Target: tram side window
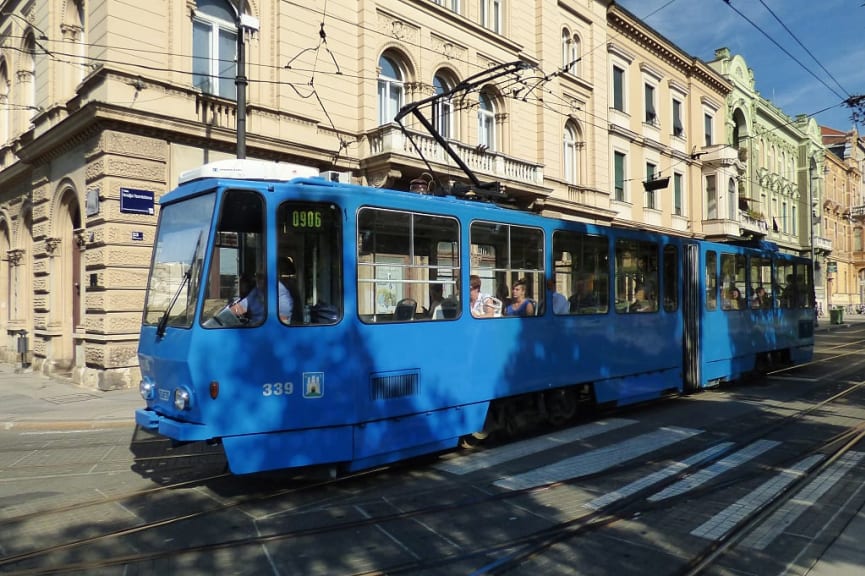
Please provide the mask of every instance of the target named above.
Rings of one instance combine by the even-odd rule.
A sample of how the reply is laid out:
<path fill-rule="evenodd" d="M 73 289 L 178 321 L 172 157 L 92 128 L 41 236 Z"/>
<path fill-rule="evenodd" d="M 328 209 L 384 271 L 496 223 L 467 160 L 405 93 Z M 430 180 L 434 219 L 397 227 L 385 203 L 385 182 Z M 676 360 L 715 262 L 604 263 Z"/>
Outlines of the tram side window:
<path fill-rule="evenodd" d="M 620 239 L 616 241 L 615 254 L 615 284 L 616 312 L 621 313 L 646 313 L 659 311 L 659 290 L 658 247 L 657 243 L 627 239 Z"/>
<path fill-rule="evenodd" d="M 459 227 L 457 220 L 451 217 L 428 215 L 373 208 L 363 208 L 358 213 L 357 299 L 358 313 L 362 322 L 371 323 L 454 319 L 458 317 L 460 296 Z"/>
<path fill-rule="evenodd" d="M 288 292 L 292 302 L 290 313 L 280 309 L 279 317 L 282 322 L 290 325 L 331 324 L 338 322 L 343 312 L 342 282 L 343 274 L 342 249 L 342 221 L 340 207 L 334 204 L 319 202 L 298 202 L 290 201 L 280 205 L 277 214 L 277 260 L 278 290 Z"/>
<path fill-rule="evenodd" d="M 784 309 L 805 308 L 809 307 L 809 289 L 805 265 L 779 259 L 776 261 L 775 273 L 776 296 L 779 307 Z"/>
<path fill-rule="evenodd" d="M 556 231 L 553 235 L 554 271 L 555 290 L 567 299 L 568 306 L 566 311 L 556 311 L 553 305 L 553 312 L 557 314 L 598 314 L 607 313 L 609 309 L 609 242 L 607 237 L 584 234 L 566 231 Z"/>
<path fill-rule="evenodd" d="M 718 288 L 717 259 L 717 253 L 714 251 L 707 251 L 705 258 L 705 281 L 704 279 L 706 297 L 705 300 L 707 310 L 717 310 Z"/>
<path fill-rule="evenodd" d="M 804 263 L 795 263 L 794 270 L 797 302 L 794 307 L 805 308 L 813 308 L 813 291 L 810 266 Z"/>
<path fill-rule="evenodd" d="M 537 315 L 542 308 L 544 295 L 544 242 L 543 231 L 539 229 L 488 222 L 474 222 L 471 226 L 471 275 L 478 275 L 481 280 L 480 294 L 493 296 L 492 305 L 486 307 L 492 317 Z M 518 281 L 523 288 L 524 302 L 514 302 L 514 286 Z"/>
<path fill-rule="evenodd" d="M 750 296 L 752 309 L 768 309 L 772 307 L 773 297 L 772 266 L 771 258 L 766 258 L 753 255 L 750 259 L 750 276 L 749 280 L 751 284 Z"/>
<path fill-rule="evenodd" d="M 204 326 L 211 328 L 246 326 L 256 326 L 263 323 L 267 313 L 266 299 L 255 299 L 256 304 L 243 312 L 236 309 L 233 313 L 227 306 L 244 298 L 256 287 L 257 277 L 259 282 L 266 278 L 264 235 L 264 201 L 257 192 L 250 190 L 229 190 L 225 195 L 219 214 L 219 222 L 214 236 L 209 274 L 204 292 L 204 303 L 201 316 Z"/>
<path fill-rule="evenodd" d="M 742 310 L 747 309 L 745 293 L 747 284 L 746 277 L 747 267 L 745 254 L 721 254 L 721 301 L 723 310 Z"/>
<path fill-rule="evenodd" d="M 679 302 L 678 303 L 679 267 L 679 261 L 678 250 L 675 246 L 669 245 L 665 245 L 663 252 L 663 303 L 665 312 L 674 312 L 678 310 Z"/>

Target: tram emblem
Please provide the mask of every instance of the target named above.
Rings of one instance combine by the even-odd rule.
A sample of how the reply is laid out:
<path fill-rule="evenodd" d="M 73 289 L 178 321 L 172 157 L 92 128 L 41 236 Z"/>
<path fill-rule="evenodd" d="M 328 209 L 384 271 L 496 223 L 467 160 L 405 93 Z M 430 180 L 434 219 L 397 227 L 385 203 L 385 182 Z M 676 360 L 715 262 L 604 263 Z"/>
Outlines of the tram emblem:
<path fill-rule="evenodd" d="M 323 396 L 324 372 L 305 372 L 303 375 L 303 398 L 318 398 Z"/>

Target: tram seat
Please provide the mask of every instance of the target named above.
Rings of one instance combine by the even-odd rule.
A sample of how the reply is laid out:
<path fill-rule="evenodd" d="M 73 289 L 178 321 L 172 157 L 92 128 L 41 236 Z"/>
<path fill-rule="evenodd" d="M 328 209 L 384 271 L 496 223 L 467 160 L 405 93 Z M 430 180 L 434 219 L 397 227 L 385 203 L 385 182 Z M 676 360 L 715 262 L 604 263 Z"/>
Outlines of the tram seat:
<path fill-rule="evenodd" d="M 458 303 L 456 299 L 449 296 L 442 301 L 437 309 L 437 313 L 441 314 L 442 318 L 447 319 L 452 319 L 457 317 L 458 309 Z"/>
<path fill-rule="evenodd" d="M 399 321 L 413 320 L 415 316 L 417 308 L 417 304 L 415 300 L 410 298 L 404 298 L 397 303 L 394 314 L 394 320 Z"/>

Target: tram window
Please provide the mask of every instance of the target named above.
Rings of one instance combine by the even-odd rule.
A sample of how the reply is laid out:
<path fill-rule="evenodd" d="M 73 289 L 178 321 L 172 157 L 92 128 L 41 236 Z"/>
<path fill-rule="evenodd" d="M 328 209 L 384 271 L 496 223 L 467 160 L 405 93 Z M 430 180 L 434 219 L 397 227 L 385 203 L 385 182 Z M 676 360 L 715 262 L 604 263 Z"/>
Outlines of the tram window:
<path fill-rule="evenodd" d="M 330 324 L 338 322 L 343 313 L 342 281 L 343 275 L 341 210 L 335 204 L 310 202 L 284 202 L 279 208 L 277 215 L 277 274 L 282 287 L 289 292 L 293 303 L 291 314 L 287 315 L 280 311 L 280 320 L 291 325 Z"/>
<path fill-rule="evenodd" d="M 213 243 L 209 275 L 204 293 L 204 303 L 201 318 L 205 326 L 213 328 L 245 326 L 256 326 L 262 324 L 267 314 L 266 300 L 261 301 L 261 305 L 250 309 L 239 319 L 226 309 L 226 305 L 244 298 L 243 290 L 251 291 L 255 288 L 257 275 L 266 279 L 264 235 L 264 203 L 260 194 L 251 190 L 229 190 L 225 194 Z"/>
<path fill-rule="evenodd" d="M 650 242 L 626 239 L 620 239 L 616 241 L 615 264 L 615 305 L 617 313 L 642 313 L 657 312 L 659 308 L 658 303 L 659 294 L 658 287 L 659 274 L 658 265 L 658 244 Z"/>
<path fill-rule="evenodd" d="M 208 234 L 213 216 L 216 197 L 215 193 L 210 193 L 162 207 L 153 258 L 151 274 L 148 284 L 143 320 L 144 324 L 157 324 L 165 316 L 166 325 L 187 328 L 191 326 L 198 301 L 198 287 L 200 286 Z"/>
<path fill-rule="evenodd" d="M 706 310 L 717 310 L 718 288 L 717 261 L 717 254 L 713 251 L 707 251 L 705 259 L 705 272 Z"/>
<path fill-rule="evenodd" d="M 362 208 L 358 214 L 358 237 L 357 302 L 359 318 L 366 323 L 405 321 L 446 320 L 458 317 L 460 293 L 459 228 L 457 220 L 451 217 L 428 215 L 373 208 Z"/>
<path fill-rule="evenodd" d="M 747 282 L 746 277 L 747 266 L 746 262 L 746 258 L 744 254 L 721 254 L 721 280 L 720 284 L 722 309 L 727 310 L 739 310 L 747 308 L 745 295 Z"/>
<path fill-rule="evenodd" d="M 609 242 L 607 237 L 590 235 L 567 231 L 556 231 L 553 235 L 554 273 L 556 291 L 565 296 L 568 302 L 567 314 L 600 314 L 607 313 L 609 309 Z"/>
<path fill-rule="evenodd" d="M 749 297 L 751 302 L 751 309 L 764 309 L 771 308 L 773 300 L 772 263 L 771 258 L 765 258 L 753 255 L 750 259 L 750 275 L 749 280 L 751 284 Z"/>
<path fill-rule="evenodd" d="M 511 299 L 511 289 L 518 280 L 525 280 L 525 297 L 531 302 L 532 315 L 536 315 L 541 309 L 545 292 L 544 283 L 544 239 L 542 229 L 488 222 L 474 222 L 471 226 L 471 275 L 478 275 L 481 279 L 481 293 L 493 295 L 497 301 L 495 317 L 506 316 Z"/>
<path fill-rule="evenodd" d="M 807 283 L 803 275 L 804 271 L 804 266 L 795 264 L 793 261 L 776 260 L 775 274 L 776 296 L 779 307 L 787 309 L 809 307 L 804 303 L 809 299 L 804 296 L 807 294 Z"/>
<path fill-rule="evenodd" d="M 794 266 L 794 271 L 797 293 L 796 291 L 797 302 L 795 306 L 801 308 L 810 308 L 813 306 L 812 293 L 811 267 L 804 263 L 796 263 Z"/>
<path fill-rule="evenodd" d="M 676 247 L 671 245 L 665 245 L 663 252 L 663 303 L 665 312 L 674 312 L 678 310 L 678 294 L 679 264 L 678 251 Z"/>

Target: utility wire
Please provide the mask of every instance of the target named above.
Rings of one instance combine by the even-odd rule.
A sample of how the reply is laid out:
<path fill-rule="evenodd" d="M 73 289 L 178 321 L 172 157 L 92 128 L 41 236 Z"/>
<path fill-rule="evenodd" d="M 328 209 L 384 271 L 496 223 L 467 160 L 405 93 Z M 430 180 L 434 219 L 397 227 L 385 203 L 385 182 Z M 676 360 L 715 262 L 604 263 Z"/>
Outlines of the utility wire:
<path fill-rule="evenodd" d="M 814 55 L 799 39 L 764 1 L 765 0 L 758 0 L 775 19 L 788 33 L 805 51 L 835 83 L 844 93 L 850 95 L 849 91 L 845 90 L 838 81 Z"/>
<path fill-rule="evenodd" d="M 826 82 L 807 67 L 797 58 L 782 46 L 761 27 L 749 18 L 732 4 L 732 0 L 721 0 L 735 12 L 754 27 L 770 41 L 795 62 L 804 70 L 827 88 L 831 92 L 837 96 L 840 100 L 846 100 L 849 96 L 849 94 L 845 96 L 838 93 L 833 87 L 829 86 Z"/>

